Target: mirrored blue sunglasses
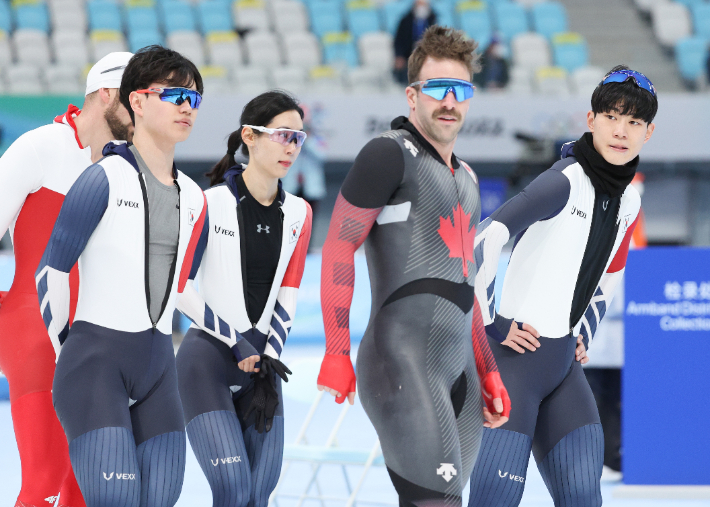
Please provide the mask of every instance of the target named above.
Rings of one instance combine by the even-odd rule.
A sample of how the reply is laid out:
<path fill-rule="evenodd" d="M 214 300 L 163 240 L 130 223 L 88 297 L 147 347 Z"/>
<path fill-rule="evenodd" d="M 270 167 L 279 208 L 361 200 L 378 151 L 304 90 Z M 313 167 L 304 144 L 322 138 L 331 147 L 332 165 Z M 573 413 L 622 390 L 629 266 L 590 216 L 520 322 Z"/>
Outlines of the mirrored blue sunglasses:
<path fill-rule="evenodd" d="M 202 100 L 201 94 L 195 90 L 188 89 L 188 88 L 177 87 L 175 88 L 152 88 L 137 90 L 136 93 L 151 94 L 159 94 L 160 101 L 167 101 L 179 106 L 183 104 L 187 99 L 192 109 L 198 109 Z"/>
<path fill-rule="evenodd" d="M 606 76 L 601 83 L 603 85 L 617 82 L 619 83 L 627 81 L 629 79 L 633 79 L 633 80 L 637 86 L 650 92 L 655 98 L 656 94 L 656 91 L 654 86 L 646 76 L 639 72 L 631 70 L 622 70 L 613 72 Z"/>
<path fill-rule="evenodd" d="M 462 102 L 473 97 L 475 88 L 472 83 L 464 80 L 449 78 L 436 78 L 423 81 L 418 81 L 410 84 L 411 87 L 420 86 L 423 93 L 437 100 L 443 100 L 450 92 L 454 93 L 456 101 Z"/>

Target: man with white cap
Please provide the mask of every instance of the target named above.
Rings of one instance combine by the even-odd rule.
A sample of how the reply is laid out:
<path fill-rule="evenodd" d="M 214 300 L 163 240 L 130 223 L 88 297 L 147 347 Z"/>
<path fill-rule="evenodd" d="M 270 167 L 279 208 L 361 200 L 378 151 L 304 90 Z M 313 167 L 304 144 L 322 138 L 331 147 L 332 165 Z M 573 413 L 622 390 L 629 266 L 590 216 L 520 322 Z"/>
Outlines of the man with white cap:
<path fill-rule="evenodd" d="M 51 391 L 55 368 L 55 352 L 43 321 L 50 317 L 39 312 L 34 276 L 66 194 L 79 175 L 90 165 L 102 158 L 102 148 L 112 140 L 130 140 L 134 134 L 130 115 L 119 100 L 119 91 L 123 70 L 133 55 L 127 51 L 108 54 L 94 65 L 89 72 L 83 109 L 70 104 L 67 112 L 55 118 L 53 123 L 25 133 L 12 144 L 0 159 L 0 237 L 9 227 L 12 237 L 16 264 L 14 282 L 9 292 L 0 296 L 0 368 L 9 381 L 12 417 L 21 460 L 22 474 L 22 488 L 15 507 L 32 507 L 49 504 L 65 507 L 85 507 L 84 501 L 71 468 L 66 437 L 53 408 Z M 78 296 L 78 271 L 75 264 L 70 277 L 72 319 Z"/>

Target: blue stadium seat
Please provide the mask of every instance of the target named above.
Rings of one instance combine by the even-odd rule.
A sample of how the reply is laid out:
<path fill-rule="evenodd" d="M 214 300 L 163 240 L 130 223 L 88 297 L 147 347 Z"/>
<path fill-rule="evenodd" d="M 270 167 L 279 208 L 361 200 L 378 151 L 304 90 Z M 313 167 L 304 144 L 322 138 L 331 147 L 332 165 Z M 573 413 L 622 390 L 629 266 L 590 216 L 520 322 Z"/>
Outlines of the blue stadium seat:
<path fill-rule="evenodd" d="M 161 9 L 163 16 L 163 25 L 167 34 L 177 31 L 192 31 L 196 30 L 196 23 L 195 19 L 196 15 L 191 5 L 184 1 L 180 0 L 169 0 L 161 4 Z"/>
<path fill-rule="evenodd" d="M 331 32 L 322 37 L 322 41 L 324 52 L 324 64 L 336 66 L 344 64 L 350 67 L 354 67 L 358 66 L 358 57 L 356 47 L 352 35 L 346 32 L 335 33 Z"/>
<path fill-rule="evenodd" d="M 479 43 L 479 50 L 482 51 L 489 45 L 492 35 L 492 24 L 485 2 L 477 1 L 466 1 L 458 4 L 457 7 L 459 17 L 460 27 L 466 34 L 469 37 Z"/>
<path fill-rule="evenodd" d="M 704 37 L 710 39 L 710 3 L 703 3 L 692 8 L 692 13 L 694 29 L 694 34 L 697 36 Z"/>
<path fill-rule="evenodd" d="M 567 32 L 567 16 L 564 6 L 558 2 L 545 2 L 533 6 L 531 11 L 532 19 L 532 24 L 535 31 L 549 38 L 556 33 Z"/>
<path fill-rule="evenodd" d="M 437 19 L 437 24 L 444 26 L 455 27 L 455 18 L 454 16 L 455 6 L 452 2 L 439 0 L 431 3 L 432 10 L 436 13 Z"/>
<path fill-rule="evenodd" d="M 143 47 L 155 44 L 164 44 L 163 38 L 160 32 L 151 30 L 137 30 L 130 33 L 128 40 L 129 50 L 134 53 Z"/>
<path fill-rule="evenodd" d="M 15 10 L 16 22 L 15 26 L 19 29 L 32 29 L 47 32 L 49 31 L 49 19 L 46 4 L 42 3 L 38 3 L 36 4 L 27 4 L 18 6 Z"/>
<path fill-rule="evenodd" d="M 308 5 L 311 22 L 311 28 L 317 37 L 322 38 L 326 33 L 335 32 L 341 32 L 343 28 L 341 5 L 337 0 L 312 0 Z"/>
<path fill-rule="evenodd" d="M 683 4 L 684 5 L 690 8 L 694 6 L 706 3 L 706 0 L 673 0 L 677 3 Z"/>
<path fill-rule="evenodd" d="M 357 38 L 365 33 L 376 32 L 380 31 L 380 21 L 378 13 L 374 5 L 368 0 L 352 0 L 347 4 L 346 11 L 346 17 L 348 28 L 351 34 Z"/>
<path fill-rule="evenodd" d="M 9 34 L 12 28 L 12 13 L 8 2 L 2 1 L 0 4 L 0 30 L 2 30 Z"/>
<path fill-rule="evenodd" d="M 706 69 L 706 63 L 708 56 L 708 42 L 707 38 L 695 36 L 679 40 L 676 44 L 675 49 L 676 58 L 680 72 L 683 78 L 688 81 L 694 81 L 705 73 Z"/>
<path fill-rule="evenodd" d="M 559 33 L 552 37 L 553 57 L 554 65 L 563 68 L 569 73 L 588 64 L 588 50 L 587 45 L 583 37 L 576 33 Z"/>
<path fill-rule="evenodd" d="M 121 11 L 116 3 L 108 0 L 94 0 L 88 3 L 89 25 L 91 31 L 96 30 L 110 30 L 123 31 Z"/>
<path fill-rule="evenodd" d="M 397 0 L 385 3 L 382 9 L 384 20 L 384 27 L 386 31 L 394 36 L 401 20 L 412 8 L 412 2 L 409 0 Z"/>
<path fill-rule="evenodd" d="M 130 33 L 137 31 L 159 31 L 159 26 L 157 13 L 154 7 L 131 7 L 126 9 L 126 22 L 127 28 Z"/>
<path fill-rule="evenodd" d="M 528 23 L 527 14 L 523 6 L 518 3 L 512 2 L 497 2 L 492 5 L 492 10 L 497 30 L 505 40 L 510 40 L 517 35 L 528 31 Z"/>
<path fill-rule="evenodd" d="M 219 0 L 206 0 L 197 3 L 198 18 L 200 22 L 201 28 L 203 33 L 229 31 L 233 30 L 233 25 L 230 4 Z"/>

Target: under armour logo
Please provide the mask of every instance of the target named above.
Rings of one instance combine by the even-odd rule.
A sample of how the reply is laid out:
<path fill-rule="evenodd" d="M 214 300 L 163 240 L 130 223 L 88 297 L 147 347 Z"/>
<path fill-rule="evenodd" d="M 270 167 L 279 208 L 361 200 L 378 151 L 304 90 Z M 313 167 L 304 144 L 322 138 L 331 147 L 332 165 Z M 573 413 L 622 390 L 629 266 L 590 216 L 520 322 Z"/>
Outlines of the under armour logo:
<path fill-rule="evenodd" d="M 403 143 L 405 147 L 409 150 L 413 157 L 417 156 L 419 150 L 407 139 L 405 139 Z"/>
<path fill-rule="evenodd" d="M 258 224 L 257 227 L 257 232 L 259 233 L 263 231 L 268 234 L 269 232 L 269 227 L 268 225 L 264 227 L 260 224 Z"/>
<path fill-rule="evenodd" d="M 441 463 L 441 466 L 436 470 L 437 474 L 441 476 L 448 483 L 453 477 L 457 475 L 457 471 L 452 463 Z"/>

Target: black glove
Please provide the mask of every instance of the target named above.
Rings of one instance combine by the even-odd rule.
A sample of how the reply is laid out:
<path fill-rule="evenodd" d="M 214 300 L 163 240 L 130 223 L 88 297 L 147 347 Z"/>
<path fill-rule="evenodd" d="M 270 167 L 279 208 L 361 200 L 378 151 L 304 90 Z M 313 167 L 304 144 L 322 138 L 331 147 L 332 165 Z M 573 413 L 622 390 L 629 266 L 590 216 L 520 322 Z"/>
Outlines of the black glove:
<path fill-rule="evenodd" d="M 255 415 L 255 427 L 258 433 L 268 432 L 272 427 L 274 414 L 279 403 L 278 394 L 276 387 L 275 375 L 278 374 L 284 381 L 288 381 L 287 375 L 292 373 L 281 361 L 266 355 L 262 354 L 260 364 L 260 371 L 250 375 L 254 380 L 254 393 L 250 404 L 244 416 L 245 421 L 254 411 Z"/>

